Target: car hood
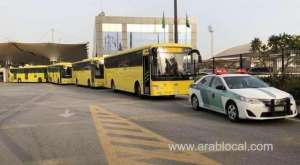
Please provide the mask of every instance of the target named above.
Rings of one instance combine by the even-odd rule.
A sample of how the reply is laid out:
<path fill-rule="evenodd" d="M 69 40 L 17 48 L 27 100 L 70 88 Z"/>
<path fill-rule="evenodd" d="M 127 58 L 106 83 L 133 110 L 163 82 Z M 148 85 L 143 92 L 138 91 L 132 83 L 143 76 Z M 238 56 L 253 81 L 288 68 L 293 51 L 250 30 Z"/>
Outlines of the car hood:
<path fill-rule="evenodd" d="M 231 89 L 234 93 L 247 98 L 264 99 L 281 99 L 291 96 L 288 93 L 281 90 L 277 89 L 273 87 L 267 87 L 265 88 L 254 88 L 236 89 Z"/>

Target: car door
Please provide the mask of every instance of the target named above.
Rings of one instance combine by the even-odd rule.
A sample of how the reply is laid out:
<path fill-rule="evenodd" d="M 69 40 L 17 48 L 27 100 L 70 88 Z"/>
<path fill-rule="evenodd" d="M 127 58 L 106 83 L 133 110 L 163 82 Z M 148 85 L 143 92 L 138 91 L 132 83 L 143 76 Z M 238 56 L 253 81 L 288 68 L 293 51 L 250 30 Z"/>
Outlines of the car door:
<path fill-rule="evenodd" d="M 218 86 L 222 86 L 225 87 L 223 82 L 221 78 L 219 77 L 214 77 L 214 78 L 211 83 L 210 86 L 208 94 L 208 96 L 210 107 L 211 108 L 214 110 L 219 111 L 224 111 L 224 108 L 222 102 L 222 97 L 225 96 L 227 90 L 217 89 Z"/>
<path fill-rule="evenodd" d="M 202 79 L 201 79 L 197 85 L 197 95 L 199 99 L 199 106 L 202 107 L 207 107 L 208 109 L 209 105 L 208 92 L 209 85 L 213 77 L 214 76 L 207 76 Z"/>

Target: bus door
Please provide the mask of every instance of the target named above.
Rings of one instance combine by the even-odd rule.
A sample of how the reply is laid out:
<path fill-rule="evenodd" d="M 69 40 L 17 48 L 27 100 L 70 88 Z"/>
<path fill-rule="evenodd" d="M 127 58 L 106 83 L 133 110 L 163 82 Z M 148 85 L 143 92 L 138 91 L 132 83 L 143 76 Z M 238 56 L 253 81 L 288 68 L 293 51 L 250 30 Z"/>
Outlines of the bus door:
<path fill-rule="evenodd" d="M 144 93 L 146 95 L 150 95 L 150 79 L 151 81 L 150 72 L 150 61 L 149 56 L 150 58 L 149 51 L 147 52 L 148 51 L 143 51 L 143 81 L 144 85 L 143 83 Z"/>
<path fill-rule="evenodd" d="M 27 80 L 28 80 L 28 76 L 29 72 L 28 74 L 29 70 L 25 69 L 24 68 L 25 78 Z"/>
<path fill-rule="evenodd" d="M 97 64 L 95 64 L 91 63 L 89 67 L 89 68 L 91 72 L 90 75 L 91 73 L 91 85 L 93 86 L 94 85 L 96 76 L 97 68 L 98 67 Z"/>
<path fill-rule="evenodd" d="M 4 77 L 3 74 L 4 76 L 3 72 L 0 72 L 0 82 L 3 82 L 4 81 Z"/>

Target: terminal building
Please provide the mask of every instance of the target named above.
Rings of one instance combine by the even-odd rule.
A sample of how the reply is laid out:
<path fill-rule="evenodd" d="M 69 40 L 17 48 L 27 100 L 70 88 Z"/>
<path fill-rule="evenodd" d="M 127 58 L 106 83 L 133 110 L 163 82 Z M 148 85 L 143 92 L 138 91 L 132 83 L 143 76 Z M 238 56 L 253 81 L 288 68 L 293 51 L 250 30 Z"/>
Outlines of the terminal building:
<path fill-rule="evenodd" d="M 110 54 L 122 50 L 136 47 L 148 44 L 159 43 L 174 42 L 174 18 L 152 17 L 135 17 L 113 16 L 106 16 L 103 12 L 95 17 L 95 22 L 94 43 L 93 56 L 101 56 L 105 54 Z M 197 26 L 196 19 L 192 17 L 193 18 L 178 18 L 178 35 L 179 43 L 188 44 L 192 45 L 195 49 L 197 46 Z"/>

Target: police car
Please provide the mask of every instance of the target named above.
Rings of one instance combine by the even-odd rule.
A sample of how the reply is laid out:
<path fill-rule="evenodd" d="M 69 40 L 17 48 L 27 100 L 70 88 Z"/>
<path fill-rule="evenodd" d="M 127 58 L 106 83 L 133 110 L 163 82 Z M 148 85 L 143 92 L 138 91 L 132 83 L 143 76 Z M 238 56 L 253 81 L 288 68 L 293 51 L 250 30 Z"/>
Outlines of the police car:
<path fill-rule="evenodd" d="M 268 85 L 256 77 L 246 74 L 228 74 L 216 75 L 212 74 L 203 77 L 192 85 L 189 90 L 189 99 L 194 111 L 203 108 L 225 114 L 232 121 L 237 121 L 240 119 L 256 119 L 256 120 L 285 118 L 294 117 L 297 115 L 296 104 L 292 95 Z"/>

